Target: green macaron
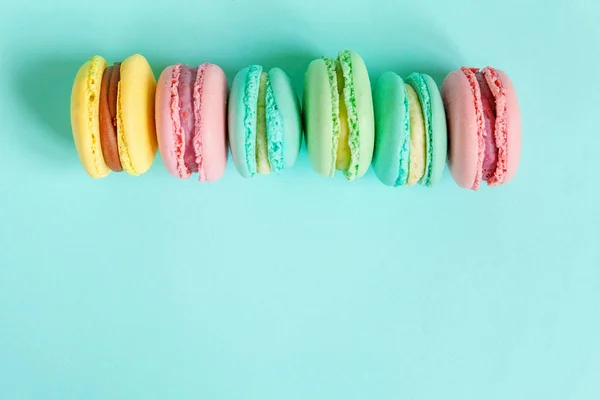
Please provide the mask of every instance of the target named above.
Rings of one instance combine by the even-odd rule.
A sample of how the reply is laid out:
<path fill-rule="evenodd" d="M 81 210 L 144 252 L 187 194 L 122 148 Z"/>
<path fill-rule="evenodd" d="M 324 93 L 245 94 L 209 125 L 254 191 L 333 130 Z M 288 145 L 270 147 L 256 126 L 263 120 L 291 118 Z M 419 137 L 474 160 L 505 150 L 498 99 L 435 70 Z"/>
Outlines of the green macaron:
<path fill-rule="evenodd" d="M 366 66 L 363 60 L 355 51 L 341 51 L 336 59 L 327 58 L 317 59 L 310 64 L 306 73 L 303 98 L 304 118 L 307 146 L 310 162 L 314 170 L 321 176 L 334 177 L 336 169 L 342 171 L 349 181 L 362 177 L 368 170 L 372 160 L 375 136 L 375 127 L 371 86 Z"/>
<path fill-rule="evenodd" d="M 405 81 L 392 71 L 379 77 L 374 89 L 374 103 L 376 134 L 376 141 L 373 160 L 374 171 L 381 182 L 389 186 L 408 186 L 418 183 L 424 186 L 431 186 L 437 183 L 442 177 L 446 162 L 447 150 L 447 132 L 445 111 L 440 91 L 432 78 L 425 74 L 413 73 Z"/>

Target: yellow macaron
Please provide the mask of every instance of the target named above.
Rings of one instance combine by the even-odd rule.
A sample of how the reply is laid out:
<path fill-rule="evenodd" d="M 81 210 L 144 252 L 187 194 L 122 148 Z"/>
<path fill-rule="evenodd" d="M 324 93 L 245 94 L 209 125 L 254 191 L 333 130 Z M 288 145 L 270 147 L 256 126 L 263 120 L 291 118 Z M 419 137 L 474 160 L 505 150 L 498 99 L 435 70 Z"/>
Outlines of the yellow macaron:
<path fill-rule="evenodd" d="M 122 62 L 109 67 L 107 61 L 100 56 L 94 56 L 80 68 L 74 81 L 71 98 L 71 124 L 76 148 L 83 167 L 92 178 L 101 178 L 106 176 L 112 171 L 125 171 L 130 175 L 140 175 L 148 171 L 156 156 L 157 147 L 154 112 L 156 81 L 150 66 L 143 56 L 136 54 L 129 57 Z"/>

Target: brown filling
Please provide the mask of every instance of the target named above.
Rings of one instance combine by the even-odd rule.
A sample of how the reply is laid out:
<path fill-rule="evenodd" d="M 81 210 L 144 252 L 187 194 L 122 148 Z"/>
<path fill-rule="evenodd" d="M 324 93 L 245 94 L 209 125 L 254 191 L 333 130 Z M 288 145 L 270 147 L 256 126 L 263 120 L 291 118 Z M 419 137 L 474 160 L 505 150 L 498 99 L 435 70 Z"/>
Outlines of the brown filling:
<path fill-rule="evenodd" d="M 119 157 L 117 135 L 117 104 L 118 86 L 120 79 L 120 67 L 121 63 L 115 63 L 113 67 L 108 67 L 103 74 L 100 93 L 99 122 L 100 126 L 100 140 L 104 158 L 106 163 L 112 171 L 119 172 L 123 170 Z"/>

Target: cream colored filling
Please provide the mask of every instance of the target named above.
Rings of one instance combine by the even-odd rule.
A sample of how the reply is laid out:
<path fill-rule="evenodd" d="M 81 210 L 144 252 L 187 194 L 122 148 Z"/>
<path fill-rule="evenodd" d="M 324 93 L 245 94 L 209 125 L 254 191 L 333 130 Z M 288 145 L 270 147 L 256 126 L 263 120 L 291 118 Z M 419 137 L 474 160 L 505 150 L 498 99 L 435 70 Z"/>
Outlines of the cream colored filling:
<path fill-rule="evenodd" d="M 340 63 L 336 61 L 337 86 L 339 97 L 339 109 L 340 131 L 338 142 L 336 161 L 336 170 L 346 171 L 349 167 L 351 158 L 351 152 L 349 144 L 349 129 L 347 109 L 346 109 L 344 93 L 344 79 L 342 69 Z"/>
<path fill-rule="evenodd" d="M 260 78 L 257 111 L 257 123 L 256 146 L 256 153 L 257 171 L 261 174 L 269 174 L 271 170 L 270 164 L 268 158 L 268 146 L 266 120 L 266 91 L 268 76 L 267 72 L 262 72 Z"/>
<path fill-rule="evenodd" d="M 424 118 L 421 105 L 416 91 L 409 85 L 405 84 L 406 89 L 409 101 L 410 129 L 410 150 L 409 173 L 407 184 L 409 186 L 413 185 L 419 181 L 424 174 L 425 170 L 426 153 L 425 138 L 425 127 Z"/>

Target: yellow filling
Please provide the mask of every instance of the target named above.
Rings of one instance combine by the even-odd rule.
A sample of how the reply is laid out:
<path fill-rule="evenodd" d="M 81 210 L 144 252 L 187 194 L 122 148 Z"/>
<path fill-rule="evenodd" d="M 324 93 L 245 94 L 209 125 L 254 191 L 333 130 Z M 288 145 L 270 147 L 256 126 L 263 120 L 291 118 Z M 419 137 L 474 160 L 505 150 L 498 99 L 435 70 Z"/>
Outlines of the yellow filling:
<path fill-rule="evenodd" d="M 122 95 L 121 82 L 118 83 L 117 106 L 117 141 L 120 161 L 122 165 L 124 171 L 131 175 L 135 176 L 138 175 L 133 166 L 130 155 L 128 150 L 123 123 L 122 106 Z"/>
<path fill-rule="evenodd" d="M 418 182 L 424 174 L 425 170 L 426 153 L 425 140 L 425 127 L 424 118 L 420 102 L 416 91 L 410 85 L 405 84 L 409 102 L 410 130 L 410 150 L 409 173 L 407 184 L 409 186 L 413 185 Z"/>
<path fill-rule="evenodd" d="M 271 170 L 270 164 L 268 158 L 268 147 L 266 123 L 266 90 L 268 75 L 266 72 L 262 72 L 260 77 L 259 88 L 257 112 L 257 123 L 256 146 L 256 153 L 257 171 L 261 174 L 269 174 Z"/>
<path fill-rule="evenodd" d="M 342 69 L 340 63 L 336 61 L 337 84 L 339 99 L 339 108 L 340 132 L 338 142 L 336 161 L 336 169 L 339 170 L 344 171 L 348 169 L 350 164 L 351 154 L 348 137 L 349 137 L 349 130 L 347 110 L 345 104 L 345 99 L 343 90 L 344 86 L 344 79 Z"/>

